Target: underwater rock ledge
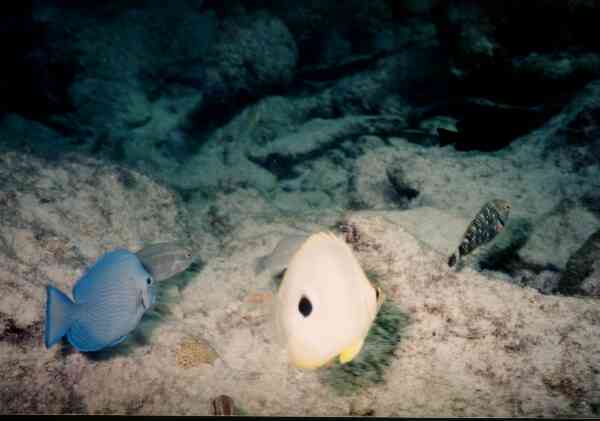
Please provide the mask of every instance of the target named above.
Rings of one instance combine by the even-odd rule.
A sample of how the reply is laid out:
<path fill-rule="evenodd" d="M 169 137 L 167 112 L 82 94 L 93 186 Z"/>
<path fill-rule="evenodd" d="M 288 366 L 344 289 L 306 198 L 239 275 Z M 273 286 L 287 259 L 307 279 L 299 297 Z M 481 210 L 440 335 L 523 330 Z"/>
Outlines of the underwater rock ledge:
<path fill-rule="evenodd" d="M 271 322 L 272 281 L 267 274 L 254 275 L 256 260 L 270 252 L 282 236 L 300 227 L 308 231 L 327 228 L 297 216 L 292 223 L 249 221 L 233 229 L 219 253 L 207 260 L 205 266 L 167 284 L 160 313 L 143 319 L 135 334 L 120 346 L 92 356 L 76 352 L 65 343 L 48 351 L 41 344 L 45 285 L 50 279 L 68 291 L 84 267 L 104 250 L 118 244 L 133 247 L 145 240 L 164 241 L 184 234 L 185 215 L 179 213 L 173 193 L 138 174 L 94 161 L 51 163 L 12 153 L 1 155 L 3 177 L 19 179 L 1 187 L 2 244 L 0 272 L 2 333 L 0 337 L 0 374 L 4 379 L 0 405 L 8 413 L 174 414 L 203 416 L 211 412 L 210 400 L 220 393 L 230 396 L 250 415 L 348 415 L 357 408 L 379 416 L 595 416 L 600 402 L 600 342 L 600 310 L 595 299 L 543 295 L 532 289 L 509 284 L 496 272 L 479 273 L 468 266 L 459 272 L 448 270 L 446 248 L 454 247 L 465 223 L 441 210 L 417 208 L 406 211 L 367 211 L 346 214 L 342 223 L 354 228 L 349 240 L 365 272 L 384 290 L 386 305 L 408 318 L 391 318 L 403 323 L 399 338 L 385 338 L 385 329 L 365 349 L 385 346 L 386 361 L 375 358 L 346 376 L 363 375 L 351 393 L 342 394 L 321 373 L 296 370 L 287 365 L 286 352 L 276 343 Z M 185 368 L 177 365 L 179 345 L 190 337 L 203 340 L 214 355 Z M 436 239 L 428 221 L 435 216 L 446 231 Z"/>

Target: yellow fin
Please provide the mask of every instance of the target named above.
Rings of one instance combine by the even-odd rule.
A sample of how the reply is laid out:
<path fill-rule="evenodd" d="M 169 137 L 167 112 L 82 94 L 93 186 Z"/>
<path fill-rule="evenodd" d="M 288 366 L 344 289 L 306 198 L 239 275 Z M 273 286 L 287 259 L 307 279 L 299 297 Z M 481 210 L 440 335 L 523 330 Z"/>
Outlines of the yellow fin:
<path fill-rule="evenodd" d="M 319 362 L 306 360 L 296 360 L 292 362 L 294 366 L 301 369 L 315 369 L 320 367 L 324 364 Z"/>
<path fill-rule="evenodd" d="M 341 364 L 345 364 L 353 360 L 360 351 L 364 343 L 364 339 L 361 339 L 340 353 L 339 360 Z"/>

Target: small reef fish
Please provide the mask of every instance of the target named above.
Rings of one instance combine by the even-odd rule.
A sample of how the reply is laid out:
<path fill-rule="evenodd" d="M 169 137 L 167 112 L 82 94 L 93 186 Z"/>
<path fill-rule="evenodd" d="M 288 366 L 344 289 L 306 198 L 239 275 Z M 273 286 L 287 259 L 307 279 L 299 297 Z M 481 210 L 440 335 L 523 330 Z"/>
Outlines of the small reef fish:
<path fill-rule="evenodd" d="M 496 199 L 488 202 L 483 206 L 471 222 L 465 232 L 458 248 L 448 259 L 448 265 L 451 267 L 455 266 L 461 258 L 469 254 L 480 246 L 489 242 L 495 238 L 497 234 L 503 230 L 507 222 L 511 207 L 510 203 L 504 200 Z"/>
<path fill-rule="evenodd" d="M 166 242 L 149 245 L 144 247 L 135 254 L 140 260 L 145 269 L 149 272 L 155 281 L 160 281 L 168 279 L 185 270 L 191 265 L 194 259 L 192 252 L 187 248 L 177 242 Z"/>
<path fill-rule="evenodd" d="M 136 255 L 124 249 L 116 249 L 105 254 L 77 281 L 73 289 L 74 301 L 53 286 L 47 285 L 47 298 L 45 332 L 45 344 L 48 349 L 55 344 L 65 335 L 71 344 L 80 352 L 89 352 L 116 345 L 125 340 L 130 332 L 137 326 L 146 310 L 154 304 L 155 298 L 154 280 L 142 265 Z"/>
<path fill-rule="evenodd" d="M 311 234 L 292 234 L 281 239 L 271 253 L 265 256 L 259 257 L 256 262 L 255 273 L 257 275 L 265 271 L 267 271 L 271 277 L 280 277 L 284 273 L 291 258 L 308 238 Z"/>
<path fill-rule="evenodd" d="M 289 262 L 275 300 L 275 320 L 279 338 L 287 347 L 290 363 L 299 368 L 314 369 L 330 363 L 335 357 L 339 357 L 339 362 L 343 364 L 351 361 L 358 355 L 383 299 L 383 294 L 370 283 L 348 244 L 330 232 L 322 232 L 310 235 L 301 245 Z"/>

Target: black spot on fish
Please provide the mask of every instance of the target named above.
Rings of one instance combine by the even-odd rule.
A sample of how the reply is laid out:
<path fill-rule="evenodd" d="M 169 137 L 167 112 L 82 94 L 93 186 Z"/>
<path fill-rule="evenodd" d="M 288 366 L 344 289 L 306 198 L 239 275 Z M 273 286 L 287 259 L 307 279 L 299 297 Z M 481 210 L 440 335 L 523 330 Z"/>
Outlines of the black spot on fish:
<path fill-rule="evenodd" d="M 307 317 L 311 314 L 312 310 L 312 305 L 310 301 L 307 297 L 303 296 L 302 296 L 299 302 L 298 308 L 300 313 L 305 317 Z"/>

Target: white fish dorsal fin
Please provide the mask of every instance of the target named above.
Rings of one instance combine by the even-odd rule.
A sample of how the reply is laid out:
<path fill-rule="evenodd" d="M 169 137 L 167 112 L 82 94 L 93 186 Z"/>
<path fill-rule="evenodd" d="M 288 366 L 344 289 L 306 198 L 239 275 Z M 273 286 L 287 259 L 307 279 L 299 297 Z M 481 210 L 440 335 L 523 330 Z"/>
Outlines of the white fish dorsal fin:
<path fill-rule="evenodd" d="M 292 261 L 297 258 L 297 256 L 309 253 L 317 254 L 325 249 L 329 252 L 333 248 L 340 247 L 340 252 L 343 247 L 347 248 L 347 244 L 339 239 L 330 231 L 322 231 L 311 235 L 305 240 L 292 257 Z"/>
<path fill-rule="evenodd" d="M 366 285 L 371 286 L 363 270 L 355 256 L 350 246 L 343 240 L 330 231 L 322 231 L 312 235 L 306 240 L 292 257 L 290 261 L 290 269 L 292 265 L 297 266 L 299 261 L 310 262 L 314 259 L 318 261 L 321 256 L 329 256 L 337 262 L 347 265 L 346 269 L 355 271 L 362 274 Z"/>
<path fill-rule="evenodd" d="M 282 237 L 270 254 L 261 257 L 256 260 L 255 269 L 255 273 L 258 274 L 268 270 L 269 276 L 276 276 L 285 271 L 292 256 L 296 253 L 303 243 L 311 234 L 292 234 Z"/>

